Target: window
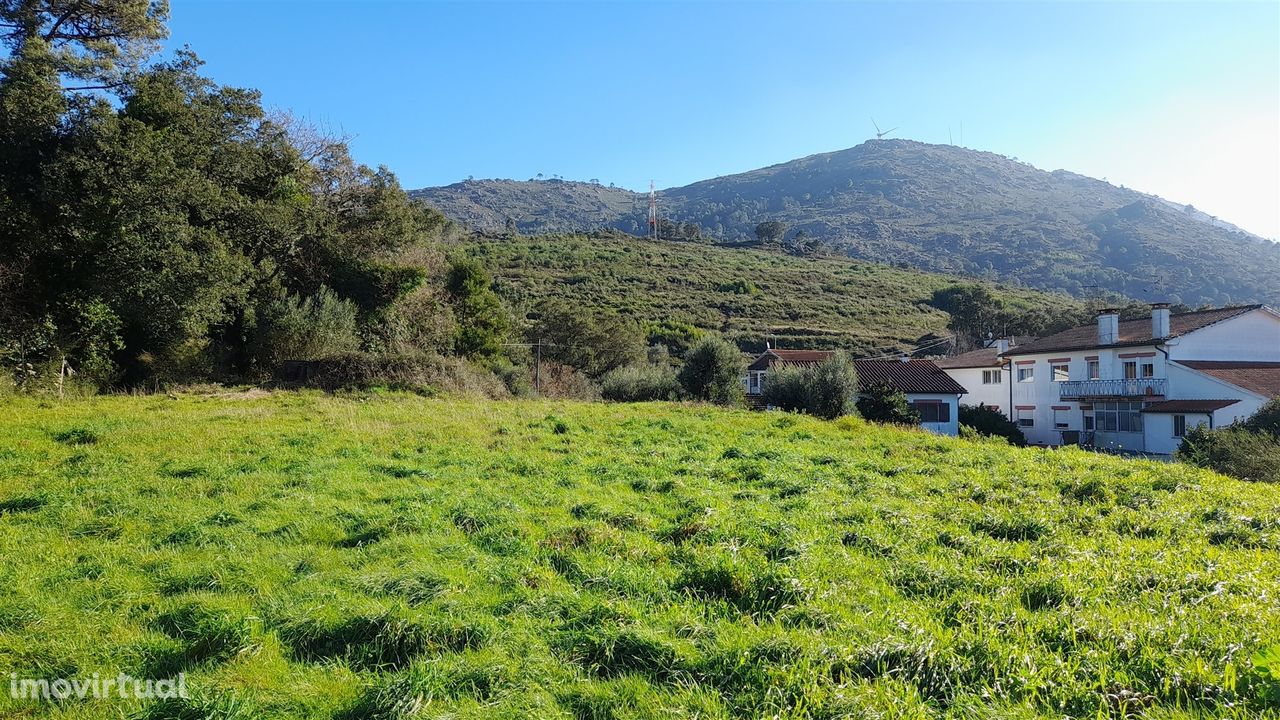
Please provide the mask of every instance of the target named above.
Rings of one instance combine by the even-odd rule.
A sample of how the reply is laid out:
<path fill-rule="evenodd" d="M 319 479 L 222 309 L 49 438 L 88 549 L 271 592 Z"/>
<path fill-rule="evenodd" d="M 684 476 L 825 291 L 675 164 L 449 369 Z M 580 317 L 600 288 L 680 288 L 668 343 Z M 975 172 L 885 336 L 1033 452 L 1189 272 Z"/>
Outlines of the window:
<path fill-rule="evenodd" d="M 1054 429 L 1069 429 L 1070 425 L 1069 420 L 1069 410 L 1054 409 Z"/>
<path fill-rule="evenodd" d="M 1093 415 L 1083 415 L 1083 429 L 1086 431 L 1093 431 L 1095 428 L 1095 419 Z"/>
<path fill-rule="evenodd" d="M 911 404 L 919 415 L 921 423 L 945 423 L 950 422 L 951 416 L 949 403 L 922 401 Z"/>
<path fill-rule="evenodd" d="M 1154 363 L 1148 362 L 1141 363 L 1141 378 L 1155 378 Z"/>
<path fill-rule="evenodd" d="M 1137 379 L 1137 361 L 1125 361 L 1123 365 L 1124 371 L 1124 379 Z"/>
<path fill-rule="evenodd" d="M 1186 419 L 1185 415 L 1173 415 L 1173 436 L 1180 438 L 1185 436 L 1186 430 Z"/>
<path fill-rule="evenodd" d="M 1087 379 L 1092 380 L 1100 379 L 1100 365 L 1097 359 L 1087 360 Z"/>
<path fill-rule="evenodd" d="M 1143 432 L 1142 402 L 1104 402 L 1095 404 L 1096 425 L 1101 432 Z"/>
<path fill-rule="evenodd" d="M 1017 380 L 1021 383 L 1034 382 L 1034 366 L 1025 366 L 1017 368 Z"/>
<path fill-rule="evenodd" d="M 1028 428 L 1034 427 L 1034 409 L 1017 409 L 1017 423 L 1019 427 Z"/>
<path fill-rule="evenodd" d="M 984 370 L 982 376 L 982 383 L 985 385 L 997 385 L 1001 383 L 1002 379 L 1002 370 Z"/>
<path fill-rule="evenodd" d="M 1053 382 L 1063 382 L 1069 380 L 1069 370 L 1067 364 L 1054 364 L 1050 366 L 1051 368 L 1052 378 Z"/>

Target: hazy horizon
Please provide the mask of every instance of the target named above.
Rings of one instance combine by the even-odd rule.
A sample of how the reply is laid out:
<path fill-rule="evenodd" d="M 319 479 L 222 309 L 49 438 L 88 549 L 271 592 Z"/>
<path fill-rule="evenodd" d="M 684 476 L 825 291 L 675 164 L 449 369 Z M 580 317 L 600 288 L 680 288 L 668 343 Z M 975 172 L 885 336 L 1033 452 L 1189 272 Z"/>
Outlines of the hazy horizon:
<path fill-rule="evenodd" d="M 364 3 L 359 5 L 176 1 L 169 47 L 191 44 L 217 82 L 262 89 L 264 102 L 352 135 L 353 152 L 362 162 L 388 165 L 408 188 L 451 184 L 469 177 L 527 179 L 540 174 L 646 190 L 650 179 L 667 188 L 855 146 L 875 135 L 871 117 L 898 138 L 958 145 L 1020 159 L 1044 170 L 1069 170 L 1197 208 L 1260 236 L 1280 239 L 1280 3 L 987 4 L 761 3 Z"/>

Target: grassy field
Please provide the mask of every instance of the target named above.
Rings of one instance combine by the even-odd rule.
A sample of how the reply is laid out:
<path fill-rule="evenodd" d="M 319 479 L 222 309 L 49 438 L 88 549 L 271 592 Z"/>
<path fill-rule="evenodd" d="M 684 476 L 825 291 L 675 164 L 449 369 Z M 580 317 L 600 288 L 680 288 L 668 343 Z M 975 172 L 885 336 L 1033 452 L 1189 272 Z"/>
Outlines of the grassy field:
<path fill-rule="evenodd" d="M 976 281 L 845 259 L 802 258 L 772 252 L 689 243 L 653 242 L 633 237 L 543 236 L 506 239 L 468 239 L 466 251 L 483 261 L 495 276 L 499 291 L 518 308 L 526 310 L 544 299 L 562 299 L 587 307 L 610 308 L 641 321 L 679 321 L 721 333 L 744 347 L 762 350 L 767 337 L 784 347 L 842 348 L 863 356 L 911 349 L 934 335 L 949 335 L 947 314 L 928 305 L 935 290 Z M 1081 302 L 1069 296 L 1000 286 L 996 291 L 1016 309 L 1041 308 L 1079 309 Z"/>
<path fill-rule="evenodd" d="M 107 397 L 61 403 L 11 400 L 0 406 L 0 678 L 187 674 L 190 700 L 19 702 L 0 691 L 0 716 L 78 718 L 843 718 L 1280 717 L 1280 487 L 1247 484 L 1189 468 L 1064 451 L 1021 450 L 863 424 L 699 407 L 445 400 L 381 394 L 349 398 L 284 393 L 267 395 Z"/>

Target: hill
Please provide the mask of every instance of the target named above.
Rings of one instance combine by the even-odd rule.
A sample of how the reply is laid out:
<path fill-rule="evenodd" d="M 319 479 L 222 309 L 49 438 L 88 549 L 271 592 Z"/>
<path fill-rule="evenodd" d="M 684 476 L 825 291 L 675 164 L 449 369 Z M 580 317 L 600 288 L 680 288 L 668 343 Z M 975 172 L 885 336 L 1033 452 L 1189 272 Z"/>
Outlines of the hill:
<path fill-rule="evenodd" d="M 702 407 L 440 400 L 391 395 L 344 398 L 286 393 L 264 396 L 113 396 L 63 403 L 13 400 L 0 415 L 0 665 L 20 678 L 186 676 L 189 700 L 89 699 L 34 703 L 0 695 L 0 716 L 73 720 L 108 717 L 378 720 L 423 717 L 659 718 L 1068 717 L 1253 718 L 1275 712 L 1280 692 L 1274 670 L 1280 660 L 1280 562 L 1280 487 L 1248 484 L 1178 465 L 1126 460 L 1073 450 L 1022 450 L 864 424 Z"/>
<path fill-rule="evenodd" d="M 1244 232 L 1191 208 L 1070 172 L 1047 172 L 994 153 L 902 140 L 883 140 L 660 192 L 660 207 L 665 220 L 697 225 L 704 234 L 726 242 L 751 240 L 757 223 L 772 219 L 785 224 L 789 243 L 803 230 L 803 244 L 878 262 L 901 262 L 933 271 L 982 275 L 1085 296 L 1102 289 L 1143 300 L 1163 300 L 1193 305 L 1244 302 L 1280 303 L 1280 245 Z M 481 180 L 419 190 L 412 193 L 456 219 L 482 231 L 502 232 L 509 217 L 525 233 L 569 232 L 611 227 L 635 234 L 644 233 L 647 202 L 645 195 L 593 184 L 550 180 L 521 182 Z"/>
<path fill-rule="evenodd" d="M 470 254 L 483 261 L 494 276 L 499 291 L 522 313 L 545 299 L 564 299 L 585 307 L 609 308 L 648 324 L 686 323 L 701 329 L 721 332 L 747 350 L 761 350 L 767 338 L 780 347 L 844 348 L 862 356 L 908 351 L 929 343 L 939 355 L 946 349 L 935 341 L 946 334 L 949 315 L 930 305 L 934 292 L 974 281 L 852 260 L 793 257 L 784 253 L 673 242 L 655 242 L 620 234 L 502 238 L 474 237 L 462 246 Z M 1083 304 L 1066 295 L 1000 287 L 995 289 L 1016 311 L 1037 312 L 1046 324 L 1035 331 L 1046 331 L 1083 310 Z"/>

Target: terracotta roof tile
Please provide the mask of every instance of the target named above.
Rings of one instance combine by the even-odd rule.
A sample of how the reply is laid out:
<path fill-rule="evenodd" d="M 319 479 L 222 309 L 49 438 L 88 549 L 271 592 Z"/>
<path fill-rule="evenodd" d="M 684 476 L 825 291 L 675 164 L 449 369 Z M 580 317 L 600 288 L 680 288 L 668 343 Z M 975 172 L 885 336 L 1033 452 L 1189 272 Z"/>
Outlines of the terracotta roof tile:
<path fill-rule="evenodd" d="M 1097 323 L 1080 326 L 1010 349 L 1008 355 L 1015 355 L 1105 347 L 1148 345 L 1153 343 L 1151 318 L 1147 316 L 1140 319 L 1119 321 L 1119 342 L 1109 345 L 1098 345 Z M 1263 307 L 1262 305 L 1247 305 L 1177 314 L 1170 317 L 1170 337 L 1176 337 Z"/>
<path fill-rule="evenodd" d="M 1002 365 L 1003 361 L 998 358 L 998 348 L 993 347 L 989 348 L 983 348 L 933 361 L 939 368 L 948 369 L 993 367 Z"/>
<path fill-rule="evenodd" d="M 1176 362 L 1184 366 L 1204 373 L 1223 381 L 1270 398 L 1280 397 L 1280 362 L 1212 361 L 1201 361 L 1183 360 Z"/>

